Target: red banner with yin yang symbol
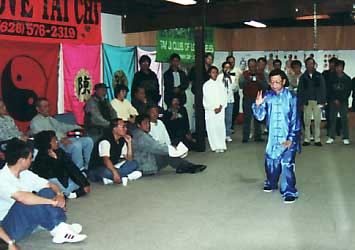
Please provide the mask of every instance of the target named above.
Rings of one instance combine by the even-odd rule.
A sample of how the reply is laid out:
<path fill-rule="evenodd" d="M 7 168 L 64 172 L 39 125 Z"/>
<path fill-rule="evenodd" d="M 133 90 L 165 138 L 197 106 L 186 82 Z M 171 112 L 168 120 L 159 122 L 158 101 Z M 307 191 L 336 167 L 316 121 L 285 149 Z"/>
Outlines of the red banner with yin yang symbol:
<path fill-rule="evenodd" d="M 43 44 L 19 42 L 0 41 L 0 94 L 5 104 L 9 114 L 22 131 L 26 131 L 32 118 L 36 115 L 35 101 L 41 97 L 46 97 L 49 101 L 51 105 L 51 115 L 56 114 L 57 110 L 58 80 L 58 65 L 59 45 L 53 44 Z"/>

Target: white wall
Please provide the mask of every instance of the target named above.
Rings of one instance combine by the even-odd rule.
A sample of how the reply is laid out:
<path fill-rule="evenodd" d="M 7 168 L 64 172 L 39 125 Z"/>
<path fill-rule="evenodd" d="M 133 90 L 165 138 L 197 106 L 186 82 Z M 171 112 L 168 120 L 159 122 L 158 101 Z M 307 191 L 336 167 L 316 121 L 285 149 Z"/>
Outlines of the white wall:
<path fill-rule="evenodd" d="M 122 32 L 122 25 L 121 16 L 102 13 L 101 16 L 102 36 L 102 43 L 104 43 L 116 46 L 125 46 L 125 36 Z"/>

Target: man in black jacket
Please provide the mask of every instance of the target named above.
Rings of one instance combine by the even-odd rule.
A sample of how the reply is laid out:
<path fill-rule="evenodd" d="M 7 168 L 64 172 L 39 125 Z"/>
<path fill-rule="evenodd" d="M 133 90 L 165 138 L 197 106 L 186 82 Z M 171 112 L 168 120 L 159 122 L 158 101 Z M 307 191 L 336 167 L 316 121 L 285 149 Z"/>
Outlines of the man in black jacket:
<path fill-rule="evenodd" d="M 140 69 L 141 70 L 135 73 L 132 85 L 131 92 L 131 98 L 133 101 L 134 97 L 134 92 L 135 94 L 137 88 L 139 87 L 143 87 L 148 101 L 153 103 L 156 105 L 158 105 L 161 98 L 159 82 L 156 74 L 150 69 L 151 61 L 150 57 L 146 55 L 143 55 L 139 60 Z"/>
<path fill-rule="evenodd" d="M 179 101 L 179 97 L 173 97 L 169 103 L 168 108 L 163 114 L 162 120 L 164 123 L 171 139 L 172 145 L 178 145 L 179 142 L 183 142 L 190 150 L 194 149 L 196 141 L 192 136 L 189 125 L 188 115 L 185 107 L 181 107 Z"/>
<path fill-rule="evenodd" d="M 334 141 L 336 133 L 336 119 L 339 111 L 341 119 L 343 134 L 343 143 L 346 145 L 350 144 L 349 138 L 348 117 L 347 119 L 348 107 L 348 101 L 352 88 L 352 84 L 351 79 L 348 75 L 344 73 L 345 62 L 341 60 L 337 60 L 335 65 L 335 69 L 336 74 L 334 74 L 330 81 L 329 91 L 328 95 L 329 99 L 329 110 L 330 128 L 330 132 L 329 137 L 326 143 L 331 145 Z"/>
<path fill-rule="evenodd" d="M 214 55 L 211 53 L 206 53 L 205 56 L 205 61 L 203 73 L 203 84 L 210 79 L 209 73 L 208 72 L 209 68 L 213 65 L 214 59 Z M 192 89 L 191 90 L 193 94 L 195 94 L 196 70 L 195 64 L 190 70 L 188 77 L 188 78 L 192 85 Z"/>
<path fill-rule="evenodd" d="M 170 68 L 165 72 L 163 76 L 164 80 L 164 100 L 167 106 L 172 99 L 173 95 L 178 97 L 180 101 L 180 105 L 183 106 L 186 102 L 186 96 L 185 91 L 188 87 L 189 86 L 189 82 L 187 76 L 185 72 L 178 67 L 180 67 L 180 63 L 181 57 L 177 54 L 175 53 L 170 56 Z"/>
<path fill-rule="evenodd" d="M 324 105 L 326 101 L 326 88 L 324 78 L 320 72 L 316 71 L 315 67 L 316 63 L 314 59 L 310 57 L 305 62 L 307 70 L 304 73 L 300 78 L 297 92 L 299 105 L 304 112 L 305 132 L 305 136 L 303 146 L 309 146 L 311 134 L 310 129 L 312 116 L 314 120 L 314 130 L 315 146 L 322 146 L 320 138 L 321 113 L 321 109 Z"/>
<path fill-rule="evenodd" d="M 329 118 L 330 112 L 329 108 L 330 109 L 329 105 L 330 101 L 330 96 L 332 85 L 332 80 L 334 77 L 336 73 L 335 72 L 335 65 L 337 61 L 337 58 L 333 57 L 328 61 L 329 65 L 329 69 L 328 70 L 324 70 L 322 74 L 324 78 L 326 86 L 326 88 L 327 104 L 325 108 L 326 112 L 327 126 L 327 135 L 330 136 L 330 116 Z"/>

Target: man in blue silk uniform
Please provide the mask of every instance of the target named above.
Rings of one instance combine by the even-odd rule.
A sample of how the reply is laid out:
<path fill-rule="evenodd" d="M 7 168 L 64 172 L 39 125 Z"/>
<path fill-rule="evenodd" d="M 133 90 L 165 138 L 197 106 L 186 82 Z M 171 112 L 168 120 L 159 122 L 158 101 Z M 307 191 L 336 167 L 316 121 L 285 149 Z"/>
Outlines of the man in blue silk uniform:
<path fill-rule="evenodd" d="M 264 192 L 270 192 L 278 188 L 278 181 L 281 174 L 280 191 L 285 203 L 293 203 L 298 197 L 298 193 L 295 186 L 296 180 L 294 172 L 295 168 L 295 160 L 296 152 L 300 152 L 300 135 L 301 129 L 300 125 L 299 108 L 297 102 L 297 97 L 295 94 L 284 87 L 286 80 L 286 75 L 281 69 L 276 69 L 270 72 L 269 78 L 269 82 L 271 89 L 264 96 L 260 90 L 252 107 L 255 118 L 261 121 L 267 116 L 267 126 L 269 132 L 265 158 L 265 169 L 267 178 L 264 184 Z"/>

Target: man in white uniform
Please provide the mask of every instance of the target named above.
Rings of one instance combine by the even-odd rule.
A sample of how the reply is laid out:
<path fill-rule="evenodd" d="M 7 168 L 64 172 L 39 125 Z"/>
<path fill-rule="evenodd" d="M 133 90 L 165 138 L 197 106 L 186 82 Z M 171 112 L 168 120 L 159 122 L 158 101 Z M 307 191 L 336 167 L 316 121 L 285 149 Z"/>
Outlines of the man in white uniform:
<path fill-rule="evenodd" d="M 217 80 L 218 73 L 218 69 L 213 65 L 209 70 L 210 79 L 203 86 L 203 104 L 205 111 L 206 128 L 209 142 L 211 150 L 217 153 L 223 153 L 227 149 L 226 144 L 225 113 L 225 109 L 227 106 L 227 94 L 224 87 L 223 83 Z"/>

